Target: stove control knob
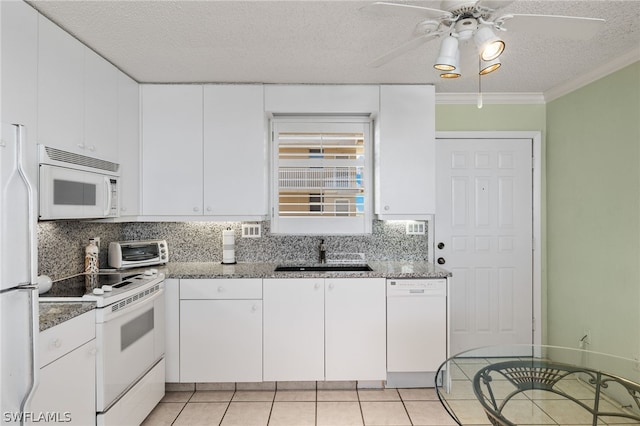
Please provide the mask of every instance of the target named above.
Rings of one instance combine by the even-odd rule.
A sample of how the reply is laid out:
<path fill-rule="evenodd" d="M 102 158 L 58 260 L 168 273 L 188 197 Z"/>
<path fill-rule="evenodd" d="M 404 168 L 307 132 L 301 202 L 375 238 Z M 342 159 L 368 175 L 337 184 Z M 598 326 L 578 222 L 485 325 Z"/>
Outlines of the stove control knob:
<path fill-rule="evenodd" d="M 104 290 L 101 288 L 94 288 L 93 290 L 93 294 L 98 295 L 102 295 L 104 294 Z"/>
<path fill-rule="evenodd" d="M 113 288 L 112 287 L 111 285 L 104 285 L 101 287 L 104 292 L 111 292 Z"/>
<path fill-rule="evenodd" d="M 158 273 L 158 269 L 154 268 L 151 268 L 150 270 L 153 275 L 154 273 L 154 275 Z"/>
<path fill-rule="evenodd" d="M 153 274 L 152 270 L 145 270 L 144 273 L 145 276 L 152 276 Z"/>

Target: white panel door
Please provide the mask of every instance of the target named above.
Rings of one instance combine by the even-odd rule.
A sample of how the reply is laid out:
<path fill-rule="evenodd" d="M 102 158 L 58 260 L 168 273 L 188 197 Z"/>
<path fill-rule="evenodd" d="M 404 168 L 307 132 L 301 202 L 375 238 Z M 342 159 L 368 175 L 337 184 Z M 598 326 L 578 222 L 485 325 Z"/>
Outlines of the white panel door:
<path fill-rule="evenodd" d="M 84 129 L 86 154 L 91 156 L 110 161 L 118 162 L 118 70 L 103 58 L 90 49 L 85 48 L 84 85 Z"/>
<path fill-rule="evenodd" d="M 180 300 L 180 382 L 258 382 L 262 380 L 262 300 Z"/>
<path fill-rule="evenodd" d="M 450 289 L 451 353 L 455 354 L 474 347 L 498 344 L 532 343 L 533 276 L 532 227 L 533 222 L 532 199 L 532 139 L 438 139 L 436 145 L 437 171 L 437 212 L 435 226 L 436 258 L 445 262 L 442 266 L 453 273 Z"/>
<path fill-rule="evenodd" d="M 204 85 L 204 143 L 203 152 L 205 164 L 204 173 L 204 215 L 241 216 L 267 216 L 267 152 L 265 128 L 265 117 L 262 85 Z"/>
<path fill-rule="evenodd" d="M 303 381 L 324 380 L 324 279 L 264 279 L 263 284 L 263 316 L 264 361 L 263 381 Z"/>
<path fill-rule="evenodd" d="M 386 380 L 386 316 L 385 279 L 379 278 L 365 279 L 333 278 L 325 280 L 325 360 L 326 380 Z"/>
<path fill-rule="evenodd" d="M 202 215 L 203 173 L 202 146 L 203 140 L 203 90 L 201 85 L 142 85 L 142 205 L 143 215 Z"/>

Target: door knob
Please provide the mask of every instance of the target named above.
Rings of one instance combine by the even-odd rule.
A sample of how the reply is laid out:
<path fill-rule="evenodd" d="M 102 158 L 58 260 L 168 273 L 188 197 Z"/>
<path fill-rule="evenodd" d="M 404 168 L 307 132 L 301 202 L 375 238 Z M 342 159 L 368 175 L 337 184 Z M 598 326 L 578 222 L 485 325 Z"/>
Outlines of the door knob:
<path fill-rule="evenodd" d="M 443 242 L 440 242 L 437 244 L 437 248 L 440 249 L 444 249 L 445 245 Z"/>
<path fill-rule="evenodd" d="M 437 263 L 441 265 L 445 264 L 446 262 L 444 258 L 442 257 L 441 257 L 437 259 Z"/>

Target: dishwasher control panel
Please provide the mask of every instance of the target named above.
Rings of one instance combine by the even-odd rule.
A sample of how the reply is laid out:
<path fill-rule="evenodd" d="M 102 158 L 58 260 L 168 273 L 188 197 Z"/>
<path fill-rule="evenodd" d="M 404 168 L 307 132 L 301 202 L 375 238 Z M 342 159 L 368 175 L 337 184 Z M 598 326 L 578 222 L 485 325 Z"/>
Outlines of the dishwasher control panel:
<path fill-rule="evenodd" d="M 424 295 L 427 296 L 446 296 L 446 279 L 389 279 L 387 282 L 387 297 L 400 296 Z"/>

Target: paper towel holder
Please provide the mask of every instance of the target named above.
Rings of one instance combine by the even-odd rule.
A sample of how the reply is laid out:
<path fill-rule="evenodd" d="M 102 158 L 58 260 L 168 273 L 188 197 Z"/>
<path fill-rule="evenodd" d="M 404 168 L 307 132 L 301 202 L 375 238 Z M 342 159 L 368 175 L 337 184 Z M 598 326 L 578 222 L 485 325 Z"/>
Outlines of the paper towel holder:
<path fill-rule="evenodd" d="M 227 229 L 222 231 L 222 245 L 223 257 L 222 264 L 237 264 L 235 257 L 235 238 L 234 231 L 229 226 Z"/>

